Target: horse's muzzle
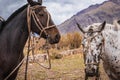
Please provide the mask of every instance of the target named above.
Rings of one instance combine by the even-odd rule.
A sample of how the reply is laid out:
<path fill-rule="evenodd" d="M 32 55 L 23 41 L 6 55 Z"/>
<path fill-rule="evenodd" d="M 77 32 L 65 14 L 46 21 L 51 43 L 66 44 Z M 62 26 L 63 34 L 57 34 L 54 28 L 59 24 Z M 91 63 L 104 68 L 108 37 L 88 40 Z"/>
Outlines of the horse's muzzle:
<path fill-rule="evenodd" d="M 48 40 L 50 44 L 55 44 L 59 42 L 61 37 L 60 34 L 56 34 L 54 38 L 49 37 Z"/>
<path fill-rule="evenodd" d="M 93 69 L 85 69 L 85 74 L 90 77 L 96 76 L 97 74 L 97 69 L 91 68 Z"/>

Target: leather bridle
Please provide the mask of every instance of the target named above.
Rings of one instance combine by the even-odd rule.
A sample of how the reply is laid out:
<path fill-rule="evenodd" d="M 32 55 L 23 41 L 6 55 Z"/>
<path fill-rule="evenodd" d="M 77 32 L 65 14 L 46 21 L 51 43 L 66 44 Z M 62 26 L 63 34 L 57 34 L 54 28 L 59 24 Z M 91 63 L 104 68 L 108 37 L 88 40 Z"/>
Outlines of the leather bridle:
<path fill-rule="evenodd" d="M 39 34 L 41 38 L 41 36 L 44 31 L 45 35 L 48 35 L 46 31 L 46 30 L 52 28 L 57 26 L 55 25 L 53 25 L 49 26 L 50 16 L 50 15 L 46 10 L 47 14 L 47 18 L 48 16 L 46 26 L 43 26 L 38 17 L 37 16 L 36 12 L 35 14 L 35 9 L 42 7 L 44 6 L 37 5 L 33 6 L 28 5 L 27 12 L 27 18 L 28 30 L 30 34 L 31 30 L 31 17 L 32 17 L 35 23 L 35 24 L 40 31 L 40 34 Z M 45 9 L 46 8 L 44 8 L 44 9 Z"/>
<path fill-rule="evenodd" d="M 25 75 L 25 80 L 27 80 L 27 76 L 28 64 L 30 50 L 30 46 L 31 34 L 30 36 L 31 30 L 31 17 L 32 17 L 35 23 L 35 24 L 40 31 L 39 37 L 40 36 L 41 37 L 43 32 L 44 32 L 46 36 L 46 41 L 48 45 L 48 40 L 49 36 L 47 32 L 46 31 L 46 30 L 57 26 L 54 25 L 50 26 L 49 27 L 50 15 L 46 10 L 48 18 L 47 21 L 46 25 L 48 25 L 46 27 L 42 25 L 42 24 L 37 16 L 36 12 L 35 14 L 35 9 L 42 7 L 44 6 L 37 5 L 30 7 L 32 6 L 28 5 L 27 12 L 27 21 L 29 34 L 28 43 L 28 49 L 26 62 Z M 38 64 L 41 66 L 47 69 L 50 69 L 51 67 L 51 62 L 48 48 L 47 51 L 49 63 L 49 67 L 48 68 L 43 66 L 44 65 Z M 33 54 L 33 57 L 35 60 L 34 56 Z"/>

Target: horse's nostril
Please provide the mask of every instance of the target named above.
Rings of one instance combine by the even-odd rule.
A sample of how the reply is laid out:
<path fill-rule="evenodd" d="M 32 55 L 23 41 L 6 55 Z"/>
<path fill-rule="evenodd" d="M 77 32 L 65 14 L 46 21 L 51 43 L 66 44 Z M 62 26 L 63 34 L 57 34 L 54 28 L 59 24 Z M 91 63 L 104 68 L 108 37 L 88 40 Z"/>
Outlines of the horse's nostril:
<path fill-rule="evenodd" d="M 50 37 L 48 38 L 50 43 L 53 44 L 58 43 L 60 40 L 60 35 L 58 34 L 56 34 L 54 38 Z"/>
<path fill-rule="evenodd" d="M 95 70 L 96 69 L 92 68 L 92 71 L 95 72 Z"/>
<path fill-rule="evenodd" d="M 60 36 L 58 33 L 55 37 L 57 41 L 58 40 L 59 42 Z"/>

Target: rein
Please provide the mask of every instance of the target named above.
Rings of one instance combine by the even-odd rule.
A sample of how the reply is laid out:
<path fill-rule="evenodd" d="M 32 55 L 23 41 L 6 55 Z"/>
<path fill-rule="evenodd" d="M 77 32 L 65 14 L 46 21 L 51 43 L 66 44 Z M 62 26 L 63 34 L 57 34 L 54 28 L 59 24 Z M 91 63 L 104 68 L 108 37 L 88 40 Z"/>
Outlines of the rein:
<path fill-rule="evenodd" d="M 48 59 L 48 64 L 49 62 L 48 66 L 45 66 L 36 61 L 34 54 L 34 50 L 35 48 L 32 49 L 33 62 L 37 63 L 38 65 L 46 69 L 51 69 L 51 61 L 49 51 L 49 44 L 47 39 L 45 45 L 45 50 L 47 51 Z M 35 46 L 34 42 L 35 44 L 34 40 L 34 36 L 33 35 L 33 39 L 32 42 L 33 40 L 33 45 L 31 46 Z"/>

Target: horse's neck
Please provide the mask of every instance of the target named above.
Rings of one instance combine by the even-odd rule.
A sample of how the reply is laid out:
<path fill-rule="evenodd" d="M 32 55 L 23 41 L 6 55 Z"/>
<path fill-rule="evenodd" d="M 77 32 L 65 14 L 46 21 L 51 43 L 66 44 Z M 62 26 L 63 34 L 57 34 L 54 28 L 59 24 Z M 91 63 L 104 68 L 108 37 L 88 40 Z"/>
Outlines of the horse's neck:
<path fill-rule="evenodd" d="M 26 14 L 26 10 L 25 10 L 20 13 L 15 17 L 14 16 L 14 20 L 13 18 L 8 24 L 7 23 L 4 29 L 1 34 L 1 38 L 5 38 L 4 41 L 5 39 L 5 43 L 2 45 L 6 44 L 8 46 L 10 47 L 8 48 L 12 48 L 10 49 L 15 48 L 16 48 L 16 51 L 18 48 L 19 52 L 21 50 L 22 51 L 26 42 L 28 37 L 28 33 L 27 24 L 26 25 L 27 21 Z M 8 42 L 10 44 L 7 44 Z"/>
<path fill-rule="evenodd" d="M 112 56 L 117 56 L 119 54 L 120 55 L 119 51 L 120 49 L 120 44 L 119 46 L 120 42 L 120 31 L 116 32 L 118 31 L 111 30 L 107 30 L 103 32 L 104 40 L 105 38 L 104 51 L 105 49 L 104 53 L 105 52 L 103 55 L 107 58 L 104 59 L 110 58 Z"/>

